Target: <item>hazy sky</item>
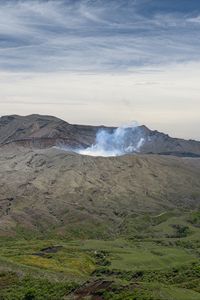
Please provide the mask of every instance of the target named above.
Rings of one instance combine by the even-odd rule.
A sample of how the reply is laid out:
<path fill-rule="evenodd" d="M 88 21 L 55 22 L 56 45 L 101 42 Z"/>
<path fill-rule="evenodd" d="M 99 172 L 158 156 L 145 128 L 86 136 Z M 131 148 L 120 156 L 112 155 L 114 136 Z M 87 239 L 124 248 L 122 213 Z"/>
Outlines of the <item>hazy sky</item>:
<path fill-rule="evenodd" d="M 1 0 L 0 5 L 0 114 L 28 114 L 37 113 L 54 115 L 62 118 L 69 122 L 74 123 L 118 125 L 136 120 L 140 123 L 175 136 L 200 139 L 200 1 L 196 0 L 56 0 L 49 1 L 28 0 Z"/>

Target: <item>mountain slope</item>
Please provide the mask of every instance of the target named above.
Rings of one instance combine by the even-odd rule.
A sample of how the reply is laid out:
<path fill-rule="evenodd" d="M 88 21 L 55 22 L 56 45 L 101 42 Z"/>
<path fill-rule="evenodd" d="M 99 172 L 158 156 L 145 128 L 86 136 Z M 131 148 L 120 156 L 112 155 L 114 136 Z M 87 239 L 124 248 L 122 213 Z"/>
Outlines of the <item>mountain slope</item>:
<path fill-rule="evenodd" d="M 124 218 L 135 213 L 159 213 L 167 210 L 179 208 L 195 208 L 200 206 L 200 159 L 186 159 L 171 157 L 144 155 L 133 155 L 109 158 L 97 158 L 67 153 L 56 149 L 31 150 L 27 148 L 9 146 L 1 147 L 0 156 L 0 191 L 1 195 L 0 202 L 0 234 L 16 234 L 16 229 L 23 228 L 23 230 L 44 233 L 52 231 L 61 234 L 69 234 L 75 229 L 87 230 L 94 224 L 99 226 L 92 226 L 94 231 L 104 227 L 103 231 L 111 234 L 115 232 Z"/>

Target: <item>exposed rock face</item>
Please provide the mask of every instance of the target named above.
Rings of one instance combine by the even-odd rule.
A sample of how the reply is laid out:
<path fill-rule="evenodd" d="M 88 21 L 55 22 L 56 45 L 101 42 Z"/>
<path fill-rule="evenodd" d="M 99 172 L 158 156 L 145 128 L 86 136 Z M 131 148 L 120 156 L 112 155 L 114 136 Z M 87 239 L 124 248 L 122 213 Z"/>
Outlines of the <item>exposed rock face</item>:
<path fill-rule="evenodd" d="M 58 145 L 65 145 L 69 147 L 80 147 L 84 148 L 90 146 L 95 142 L 95 138 L 98 130 L 103 129 L 111 132 L 116 128 L 112 127 L 96 126 L 76 125 L 72 125 L 60 119 L 50 116 L 31 115 L 25 117 L 14 115 L 9 116 L 0 117 L 0 145 L 12 143 L 22 146 L 40 148 L 46 148 Z M 139 126 L 140 134 L 144 137 L 145 141 L 141 149 L 141 153 L 150 153 L 171 155 L 196 157 L 200 156 L 200 142 L 190 140 L 188 141 L 182 139 L 172 138 L 165 134 L 156 131 L 152 131 L 144 126 Z"/>

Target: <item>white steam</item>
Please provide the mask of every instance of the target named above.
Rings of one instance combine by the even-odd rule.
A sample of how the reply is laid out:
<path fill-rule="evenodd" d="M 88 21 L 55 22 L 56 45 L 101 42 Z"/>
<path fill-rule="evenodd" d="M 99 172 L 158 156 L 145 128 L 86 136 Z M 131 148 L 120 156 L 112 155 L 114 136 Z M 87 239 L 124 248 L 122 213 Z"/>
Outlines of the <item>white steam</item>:
<path fill-rule="evenodd" d="M 111 156 L 118 156 L 130 153 L 139 152 L 145 140 L 141 135 L 140 130 L 137 123 L 135 122 L 130 125 L 120 127 L 116 129 L 111 132 L 107 130 L 103 129 L 98 132 L 96 138 L 96 143 L 91 146 L 85 149 L 77 149 L 73 151 L 83 155 L 98 156 L 102 156 L 106 157 Z"/>

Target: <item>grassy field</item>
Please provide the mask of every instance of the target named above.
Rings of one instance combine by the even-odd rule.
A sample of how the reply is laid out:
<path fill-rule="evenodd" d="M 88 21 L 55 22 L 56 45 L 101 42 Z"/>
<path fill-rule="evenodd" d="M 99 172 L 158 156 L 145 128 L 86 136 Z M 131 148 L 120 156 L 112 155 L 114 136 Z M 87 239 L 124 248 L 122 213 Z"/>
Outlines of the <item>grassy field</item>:
<path fill-rule="evenodd" d="M 104 299 L 173 300 L 200 300 L 200 231 L 199 227 L 200 221 L 200 212 L 185 212 L 179 213 L 175 211 L 149 216 L 151 215 L 136 216 L 134 220 L 130 218 L 125 220 L 123 229 L 117 238 L 108 240 L 88 239 L 81 240 L 65 239 L 60 240 L 56 237 L 50 240 L 38 239 L 32 237 L 0 238 L 0 300 L 47 299 L 51 300 L 70 299 Z"/>

